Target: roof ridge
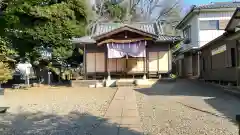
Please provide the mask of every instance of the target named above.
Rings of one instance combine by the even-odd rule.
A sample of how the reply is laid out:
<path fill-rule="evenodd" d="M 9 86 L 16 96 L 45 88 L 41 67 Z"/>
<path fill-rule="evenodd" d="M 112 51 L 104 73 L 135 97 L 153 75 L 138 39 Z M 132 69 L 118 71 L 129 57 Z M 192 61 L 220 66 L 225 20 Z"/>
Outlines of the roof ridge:
<path fill-rule="evenodd" d="M 108 22 L 99 22 L 98 24 L 108 25 L 111 24 L 137 24 L 135 23 L 140 24 L 154 24 L 156 22 L 136 22 L 126 23 L 122 23 Z"/>
<path fill-rule="evenodd" d="M 220 4 L 224 5 L 231 4 L 240 4 L 240 1 L 230 1 L 226 2 L 209 2 L 211 3 L 197 5 L 197 7 L 206 6 L 215 5 Z"/>
<path fill-rule="evenodd" d="M 176 36 L 163 34 L 158 35 L 160 36 L 164 36 L 173 37 L 182 37 L 180 36 Z"/>

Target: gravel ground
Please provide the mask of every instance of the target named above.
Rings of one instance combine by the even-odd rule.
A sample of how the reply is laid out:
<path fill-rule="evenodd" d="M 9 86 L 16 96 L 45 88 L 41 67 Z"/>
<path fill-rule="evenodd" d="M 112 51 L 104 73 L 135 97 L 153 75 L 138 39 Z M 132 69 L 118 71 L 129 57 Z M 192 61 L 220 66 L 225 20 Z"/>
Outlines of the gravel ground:
<path fill-rule="evenodd" d="M 6 90 L 5 95 L 6 102 L 10 108 L 7 114 L 1 114 L 0 119 L 0 134 L 3 135 L 7 134 L 12 135 L 35 135 L 33 134 L 42 135 L 81 135 L 86 134 L 90 130 L 103 119 L 103 116 L 107 109 L 117 89 L 107 88 L 70 88 L 66 87 L 52 88 L 45 87 L 43 88 L 32 88 L 28 90 L 21 90 L 17 91 L 13 90 Z"/>
<path fill-rule="evenodd" d="M 234 120 L 236 114 L 240 114 L 240 101 L 238 98 L 228 95 L 218 88 L 196 82 L 193 82 L 185 80 L 178 80 L 177 82 L 171 83 L 161 83 L 156 85 L 151 88 L 137 88 L 136 91 L 137 102 L 140 116 L 141 116 L 142 126 L 145 134 L 150 135 L 195 135 L 234 135 L 238 134 L 238 128 Z"/>

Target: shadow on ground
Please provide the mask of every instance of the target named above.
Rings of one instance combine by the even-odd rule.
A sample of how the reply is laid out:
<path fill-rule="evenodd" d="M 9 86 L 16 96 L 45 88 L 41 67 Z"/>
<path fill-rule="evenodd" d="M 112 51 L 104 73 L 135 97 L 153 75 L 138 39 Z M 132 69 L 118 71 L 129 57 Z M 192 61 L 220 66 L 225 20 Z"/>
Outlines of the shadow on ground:
<path fill-rule="evenodd" d="M 227 93 L 221 88 L 207 84 L 198 81 L 192 80 L 188 80 L 180 79 L 175 82 L 159 82 L 149 88 L 145 88 L 135 89 L 137 91 L 146 95 L 153 96 L 157 95 L 166 96 L 182 96 L 199 97 L 206 103 L 226 117 L 235 123 L 235 116 L 240 113 L 240 99 Z M 194 101 L 188 101 L 190 103 Z"/>
<path fill-rule="evenodd" d="M 72 135 L 127 135 L 140 135 L 141 133 L 132 130 L 124 127 L 119 128 L 119 124 L 110 122 L 106 119 L 90 115 L 91 114 L 82 114 L 78 112 L 70 112 L 69 114 L 61 116 L 57 115 L 46 114 L 42 112 L 31 113 L 23 112 L 25 113 L 13 114 L 5 113 L 7 114 L 1 114 L 0 119 L 0 134 L 3 135 L 7 134 L 16 135 Z"/>

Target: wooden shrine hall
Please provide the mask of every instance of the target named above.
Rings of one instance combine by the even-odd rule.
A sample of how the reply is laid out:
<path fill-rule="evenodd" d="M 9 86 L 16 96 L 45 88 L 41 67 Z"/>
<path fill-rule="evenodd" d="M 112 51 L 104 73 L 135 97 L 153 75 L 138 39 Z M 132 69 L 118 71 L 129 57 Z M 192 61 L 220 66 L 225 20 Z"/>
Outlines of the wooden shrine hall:
<path fill-rule="evenodd" d="M 178 37 L 163 35 L 160 29 L 160 26 L 156 23 L 134 23 L 130 24 L 112 23 L 99 23 L 92 28 L 91 35 L 72 39 L 73 43 L 84 50 L 84 58 L 83 62 L 85 79 L 95 78 L 118 78 L 130 76 L 134 77 L 139 76 L 144 78 L 159 77 L 170 74 L 172 69 L 172 58 L 171 47 L 181 41 L 180 37 Z"/>

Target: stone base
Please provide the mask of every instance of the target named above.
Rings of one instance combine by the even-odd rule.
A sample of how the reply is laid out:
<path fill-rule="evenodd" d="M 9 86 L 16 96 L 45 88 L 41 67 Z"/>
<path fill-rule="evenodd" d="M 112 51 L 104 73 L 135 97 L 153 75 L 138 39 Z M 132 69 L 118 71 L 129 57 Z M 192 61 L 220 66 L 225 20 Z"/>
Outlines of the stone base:
<path fill-rule="evenodd" d="M 135 81 L 136 85 L 139 86 L 150 86 L 156 83 L 157 82 L 152 80 L 146 79 L 139 79 Z"/>
<path fill-rule="evenodd" d="M 147 79 L 146 75 L 144 75 L 143 78 L 145 81 Z"/>
<path fill-rule="evenodd" d="M 89 85 L 89 88 L 95 88 L 95 85 Z"/>
<path fill-rule="evenodd" d="M 105 87 L 115 87 L 116 85 L 116 80 L 111 80 L 107 79 L 105 82 Z"/>
<path fill-rule="evenodd" d="M 161 74 L 159 74 L 158 77 L 160 80 L 162 78 Z"/>
<path fill-rule="evenodd" d="M 102 88 L 104 86 L 103 83 L 96 83 L 95 87 L 98 88 Z"/>

